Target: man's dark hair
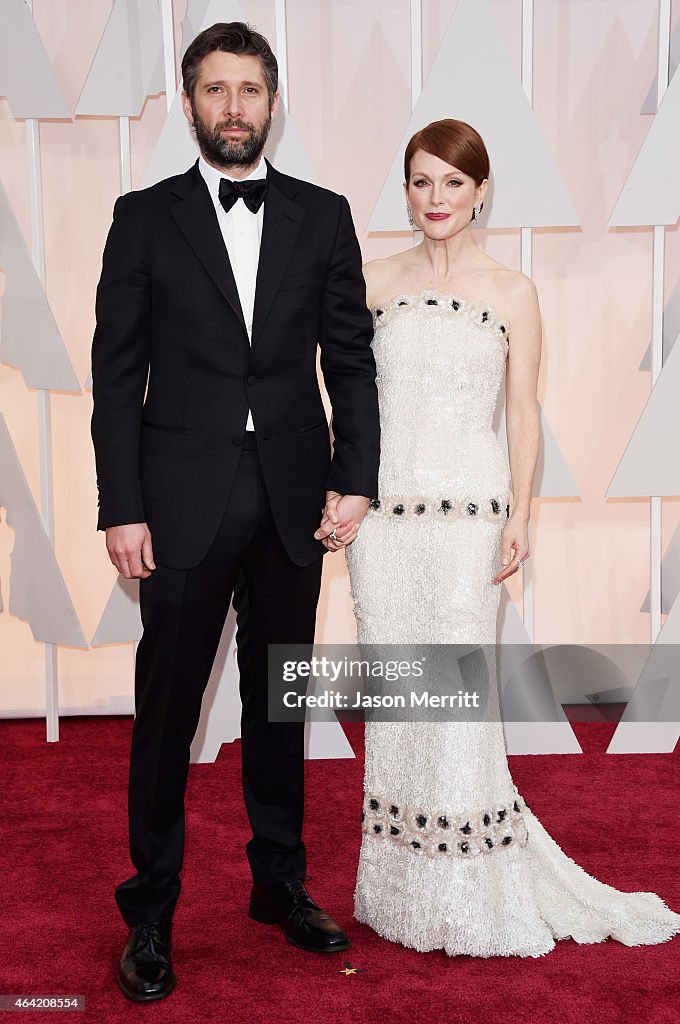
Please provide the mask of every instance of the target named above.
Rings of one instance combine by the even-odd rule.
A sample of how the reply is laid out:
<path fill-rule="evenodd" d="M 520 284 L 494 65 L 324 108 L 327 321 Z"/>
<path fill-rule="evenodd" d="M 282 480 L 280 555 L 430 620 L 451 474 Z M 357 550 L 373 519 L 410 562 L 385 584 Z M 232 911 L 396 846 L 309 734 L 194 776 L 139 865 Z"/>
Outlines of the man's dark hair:
<path fill-rule="evenodd" d="M 184 90 L 192 101 L 203 58 L 213 52 L 218 51 L 243 55 L 252 55 L 258 57 L 268 89 L 270 109 L 278 87 L 278 65 L 267 39 L 244 22 L 232 22 L 230 23 L 217 23 L 202 32 L 191 42 L 184 55 L 181 66 Z"/>

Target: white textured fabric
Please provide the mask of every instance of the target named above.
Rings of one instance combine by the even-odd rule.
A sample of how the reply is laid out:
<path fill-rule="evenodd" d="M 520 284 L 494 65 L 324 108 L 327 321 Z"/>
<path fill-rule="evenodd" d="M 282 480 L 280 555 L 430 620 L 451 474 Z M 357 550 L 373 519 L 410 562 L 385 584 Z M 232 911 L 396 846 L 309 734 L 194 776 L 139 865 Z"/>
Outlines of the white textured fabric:
<path fill-rule="evenodd" d="M 451 955 L 541 957 L 567 936 L 581 943 L 601 942 L 610 936 L 629 946 L 664 942 L 680 931 L 680 918 L 655 893 L 622 893 L 590 876 L 560 849 L 522 799 L 509 773 L 502 724 L 500 720 L 480 722 L 367 722 L 363 836 L 355 896 L 355 916 L 385 938 L 422 951 L 441 948 Z M 374 342 L 381 421 L 380 506 L 367 514 L 356 541 L 346 549 L 359 644 L 476 643 L 494 645 L 500 588 L 491 583 L 500 568 L 500 538 L 506 515 L 510 473 L 491 424 L 509 348 L 509 326 L 488 306 L 434 291 L 396 297 L 374 310 Z M 493 694 L 498 702 L 494 663 Z"/>
<path fill-rule="evenodd" d="M 199 169 L 208 187 L 234 276 L 249 339 L 252 340 L 252 322 L 264 211 L 263 203 L 256 214 L 252 213 L 240 198 L 227 213 L 219 202 L 219 184 L 221 179 L 237 180 L 209 165 L 201 155 L 199 156 Z M 262 157 L 258 165 L 243 181 L 266 178 L 268 169 Z M 249 408 L 246 429 L 250 431 L 254 430 L 252 414 Z"/>

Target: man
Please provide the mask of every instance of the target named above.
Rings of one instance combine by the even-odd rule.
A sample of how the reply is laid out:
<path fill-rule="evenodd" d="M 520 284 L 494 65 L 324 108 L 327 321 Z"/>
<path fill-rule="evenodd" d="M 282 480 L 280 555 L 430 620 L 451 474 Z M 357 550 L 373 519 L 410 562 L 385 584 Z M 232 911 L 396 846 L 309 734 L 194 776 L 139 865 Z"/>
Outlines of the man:
<path fill-rule="evenodd" d="M 92 357 L 94 405 L 92 424 L 100 499 L 99 529 L 105 529 L 110 558 L 125 578 L 139 578 L 143 635 L 137 651 L 129 789 L 130 850 L 136 874 L 116 888 L 117 905 L 130 929 L 117 980 L 123 992 L 136 1002 L 164 998 L 176 984 L 170 956 L 172 915 L 179 894 L 184 840 L 184 800 L 191 744 L 228 607 L 235 602 L 242 711 L 243 792 L 253 835 L 246 847 L 253 878 L 249 916 L 282 927 L 288 941 L 303 949 L 332 953 L 350 946 L 344 931 L 312 900 L 303 883 L 306 865 L 302 832 L 304 723 L 267 722 L 267 644 L 313 643 L 323 553 L 350 543 L 377 488 L 379 433 L 371 316 L 366 307 L 360 252 L 345 198 L 277 172 L 261 155 L 278 102 L 276 61 L 265 39 L 242 23 L 216 24 L 193 40 L 182 62 L 184 110 L 198 141 L 201 157 L 187 172 L 118 199 L 103 258 Z M 333 410 L 333 454 L 316 375 L 316 345 Z"/>

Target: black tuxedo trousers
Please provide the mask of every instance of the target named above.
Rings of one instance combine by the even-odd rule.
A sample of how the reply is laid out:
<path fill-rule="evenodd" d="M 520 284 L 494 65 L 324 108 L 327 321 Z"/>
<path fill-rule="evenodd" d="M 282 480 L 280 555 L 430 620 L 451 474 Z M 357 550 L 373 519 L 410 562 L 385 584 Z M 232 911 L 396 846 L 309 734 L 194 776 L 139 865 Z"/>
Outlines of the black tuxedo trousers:
<path fill-rule="evenodd" d="M 198 726 L 201 704 L 232 597 L 237 615 L 237 638 L 242 710 L 241 726 L 243 795 L 252 831 L 246 850 L 254 881 L 261 885 L 305 876 L 305 848 L 301 838 L 303 818 L 304 723 L 267 722 L 267 643 L 308 643 L 311 657 L 322 566 L 321 558 L 304 567 L 296 566 L 287 555 L 275 526 L 254 440 L 247 434 L 225 512 L 211 548 L 199 565 L 187 571 L 158 566 L 149 578 L 140 581 L 140 601 L 144 632 L 137 651 L 135 690 L 136 716 L 133 727 L 129 784 L 129 826 L 131 858 L 138 872 L 116 888 L 116 901 L 128 925 L 171 916 L 180 892 L 185 830 L 184 800 L 192 739 Z M 216 849 L 215 874 L 219 877 L 221 851 Z"/>

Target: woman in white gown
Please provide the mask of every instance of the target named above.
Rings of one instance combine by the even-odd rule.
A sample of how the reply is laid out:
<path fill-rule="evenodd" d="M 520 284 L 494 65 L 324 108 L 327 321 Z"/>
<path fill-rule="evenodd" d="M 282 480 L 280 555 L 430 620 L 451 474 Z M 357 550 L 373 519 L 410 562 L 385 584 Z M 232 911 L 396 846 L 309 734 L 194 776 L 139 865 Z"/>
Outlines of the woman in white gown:
<path fill-rule="evenodd" d="M 410 217 L 425 237 L 416 247 L 366 266 L 368 301 L 374 313 L 374 343 L 381 416 L 380 492 L 359 527 L 338 525 L 332 550 L 345 543 L 360 644 L 495 644 L 500 585 L 528 556 L 528 520 L 540 431 L 536 393 L 541 343 L 540 315 L 533 282 L 487 257 L 473 241 L 469 224 L 479 213 L 489 179 L 488 155 L 479 134 L 462 121 L 435 121 L 412 138 L 405 155 L 405 188 Z M 542 956 L 569 935 L 579 943 L 599 942 L 610 936 L 629 946 L 664 942 L 680 931 L 680 918 L 655 893 L 622 893 L 590 876 L 560 849 L 525 803 L 509 773 L 500 714 L 494 722 L 366 722 L 366 753 L 361 850 L 355 897 L 355 916 L 383 937 L 421 951 L 442 948 L 449 954 Z M 510 473 L 491 425 L 504 371 Z"/>

